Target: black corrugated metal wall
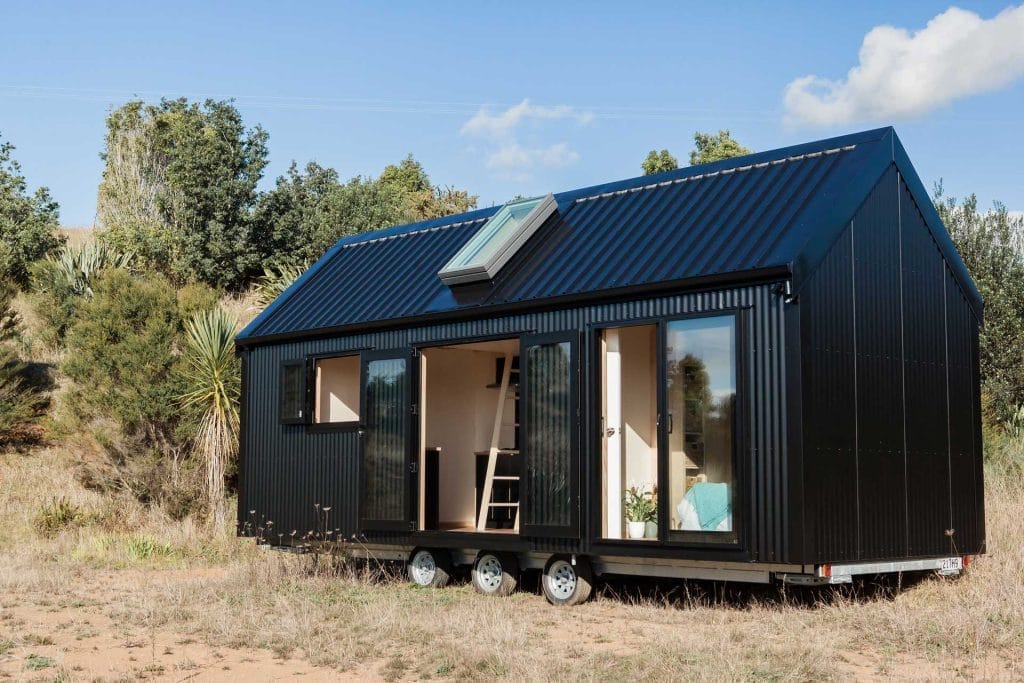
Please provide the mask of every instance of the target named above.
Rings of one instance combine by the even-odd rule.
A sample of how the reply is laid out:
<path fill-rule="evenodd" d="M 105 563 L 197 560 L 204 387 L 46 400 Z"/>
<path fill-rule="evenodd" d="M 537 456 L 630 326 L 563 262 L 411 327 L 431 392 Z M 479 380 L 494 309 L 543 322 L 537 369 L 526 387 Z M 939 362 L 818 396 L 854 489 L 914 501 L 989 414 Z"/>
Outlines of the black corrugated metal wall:
<path fill-rule="evenodd" d="M 746 541 L 752 557 L 772 562 L 786 558 L 788 539 L 787 500 L 785 370 L 783 340 L 784 305 L 776 284 L 682 294 L 641 300 L 613 302 L 570 309 L 512 315 L 502 317 L 251 347 L 248 351 L 244 423 L 244 450 L 239 507 L 241 516 L 274 521 L 273 543 L 281 532 L 286 542 L 293 529 L 300 536 L 323 523 L 322 507 L 331 507 L 328 526 L 347 538 L 358 532 L 359 436 L 354 433 L 312 433 L 303 425 L 282 425 L 278 419 L 280 365 L 284 360 L 363 349 L 396 349 L 418 344 L 479 337 L 578 330 L 587 334 L 580 350 L 593 348 L 592 324 L 624 322 L 723 310 L 742 310 L 746 340 L 740 340 L 744 351 L 744 386 L 748 387 L 744 415 L 746 419 L 738 466 L 745 483 L 740 504 L 746 517 Z M 582 446 L 581 515 L 584 537 L 589 533 L 591 513 L 600 509 L 599 501 L 590 501 L 596 508 L 587 507 L 601 469 L 592 467 L 599 449 L 586 400 L 593 394 L 591 359 L 581 352 L 584 440 Z M 553 547 L 550 542 L 536 541 L 537 548 Z"/>
<path fill-rule="evenodd" d="M 882 178 L 801 294 L 800 312 L 803 425 L 803 560 L 819 562 L 977 552 L 982 548 L 984 532 L 978 428 L 976 340 L 979 324 L 937 247 L 895 165 Z"/>

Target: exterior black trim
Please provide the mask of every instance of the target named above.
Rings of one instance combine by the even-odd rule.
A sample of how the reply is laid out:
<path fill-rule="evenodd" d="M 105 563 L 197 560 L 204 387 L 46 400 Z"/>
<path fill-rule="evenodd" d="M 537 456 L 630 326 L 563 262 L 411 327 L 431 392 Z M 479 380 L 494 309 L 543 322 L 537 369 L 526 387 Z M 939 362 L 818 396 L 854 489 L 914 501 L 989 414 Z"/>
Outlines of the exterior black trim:
<path fill-rule="evenodd" d="M 540 312 L 561 309 L 573 305 L 598 302 L 606 303 L 637 298 L 642 295 L 682 293 L 698 290 L 721 289 L 788 279 L 792 274 L 791 263 L 740 272 L 733 272 L 672 281 L 625 287 L 551 298 L 473 307 L 438 313 L 394 319 L 370 321 L 349 325 L 321 328 L 288 333 L 236 338 L 236 345 L 242 347 L 342 336 L 385 329 L 398 329 L 476 319 L 484 319 L 511 313 Z"/>

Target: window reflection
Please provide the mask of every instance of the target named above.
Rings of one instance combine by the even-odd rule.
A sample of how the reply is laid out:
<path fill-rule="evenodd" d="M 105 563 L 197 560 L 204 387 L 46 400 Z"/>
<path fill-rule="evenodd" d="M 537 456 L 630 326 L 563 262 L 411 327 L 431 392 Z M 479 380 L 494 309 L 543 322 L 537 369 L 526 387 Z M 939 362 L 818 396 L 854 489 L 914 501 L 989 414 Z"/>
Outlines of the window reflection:
<path fill-rule="evenodd" d="M 735 316 L 722 316 L 673 321 L 667 324 L 666 357 L 666 384 L 669 456 L 668 504 L 670 529 L 677 532 L 733 532 L 733 442 L 736 396 Z"/>

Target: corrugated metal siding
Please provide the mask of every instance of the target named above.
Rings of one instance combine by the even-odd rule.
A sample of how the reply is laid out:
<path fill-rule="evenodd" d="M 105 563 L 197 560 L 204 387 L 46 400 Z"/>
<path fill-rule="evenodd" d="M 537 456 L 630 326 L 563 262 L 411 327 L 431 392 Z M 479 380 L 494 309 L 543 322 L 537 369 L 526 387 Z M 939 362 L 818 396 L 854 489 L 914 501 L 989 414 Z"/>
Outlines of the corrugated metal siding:
<path fill-rule="evenodd" d="M 806 508 L 806 543 L 821 555 L 845 561 L 859 556 L 857 432 L 856 357 L 857 352 L 854 315 L 853 236 L 849 226 L 825 259 L 800 303 L 803 331 L 801 347 L 803 355 L 802 394 L 804 409 L 804 462 L 803 485 Z"/>
<path fill-rule="evenodd" d="M 808 284 L 801 298 L 802 349 L 803 461 L 805 560 L 821 562 L 933 555 L 952 551 L 945 532 L 952 516 L 960 552 L 977 551 L 983 532 L 978 490 L 981 456 L 976 447 L 977 416 L 972 392 L 978 387 L 970 341 L 978 326 L 966 298 L 945 261 L 895 166 L 884 176 Z"/>
<path fill-rule="evenodd" d="M 858 482 L 860 505 L 860 555 L 864 558 L 905 556 L 906 552 L 906 462 L 904 448 L 904 379 L 902 363 L 903 331 L 901 312 L 901 254 L 897 173 L 893 166 L 879 183 L 853 221 L 856 339 L 857 351 Z"/>
<path fill-rule="evenodd" d="M 769 561 L 785 560 L 788 547 L 785 416 L 783 317 L 784 305 L 772 286 L 763 285 L 509 316 L 254 347 L 250 351 L 244 429 L 246 452 L 242 472 L 242 508 L 276 522 L 277 529 L 297 530 L 299 536 L 313 528 L 317 505 L 331 507 L 331 527 L 347 538 L 358 532 L 358 437 L 355 433 L 312 434 L 301 426 L 280 425 L 277 414 L 279 363 L 289 359 L 369 348 L 383 349 L 402 348 L 412 344 L 495 335 L 585 330 L 592 324 L 742 308 L 746 342 L 742 383 L 746 388 L 745 441 L 737 468 L 746 483 L 741 503 L 750 551 L 754 557 Z M 584 422 L 582 460 L 583 533 L 586 537 L 600 501 L 587 500 L 600 469 L 592 469 L 600 449 L 593 425 Z M 532 548 L 564 552 L 583 551 L 586 546 L 560 540 L 532 539 Z M 592 396 L 590 359 L 584 356 L 582 397 Z M 407 537 L 393 536 L 394 542 L 403 542 Z M 592 337 L 581 348 L 591 348 Z M 584 420 L 590 420 L 584 403 Z"/>
<path fill-rule="evenodd" d="M 978 403 L 977 326 L 966 300 L 951 274 L 947 273 L 945 292 L 948 333 L 948 377 L 949 419 L 948 423 L 950 482 L 952 498 L 951 527 L 954 531 L 952 541 L 959 552 L 975 552 L 984 547 L 984 511 L 981 446 L 980 437 L 980 407 Z"/>
<path fill-rule="evenodd" d="M 941 255 L 905 185 L 900 182 L 900 206 L 903 272 L 904 348 L 904 367 L 906 386 L 906 428 L 908 551 L 910 555 L 938 554 L 952 550 L 946 531 L 950 526 L 950 488 L 946 354 L 945 278 L 947 269 Z"/>
<path fill-rule="evenodd" d="M 529 301 L 535 301 L 775 267 L 789 267 L 811 236 L 839 227 L 820 224 L 853 175 L 871 173 L 882 147 L 890 154 L 889 128 L 771 152 L 555 195 L 560 208 L 499 272 L 490 288 L 460 300 L 438 279 L 437 272 L 473 235 L 496 208 L 438 221 L 347 239 L 314 267 L 318 271 L 282 296 L 279 304 L 243 332 L 243 338 L 304 332 Z"/>

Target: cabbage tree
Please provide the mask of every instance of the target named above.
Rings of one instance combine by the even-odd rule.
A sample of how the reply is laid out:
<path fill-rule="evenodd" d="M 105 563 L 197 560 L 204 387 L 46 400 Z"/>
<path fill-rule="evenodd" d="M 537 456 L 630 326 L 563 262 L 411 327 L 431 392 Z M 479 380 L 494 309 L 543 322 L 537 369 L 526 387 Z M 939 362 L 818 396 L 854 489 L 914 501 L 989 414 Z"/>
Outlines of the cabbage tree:
<path fill-rule="evenodd" d="M 214 528 L 223 529 L 226 519 L 224 492 L 225 473 L 228 465 L 237 452 L 239 427 L 240 364 L 234 352 L 234 337 L 238 322 L 222 308 L 199 312 L 186 322 L 183 355 L 187 391 L 180 397 L 184 407 L 197 410 L 201 414 L 198 428 L 193 440 L 193 453 L 205 464 L 209 519 Z"/>

